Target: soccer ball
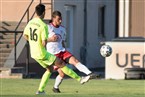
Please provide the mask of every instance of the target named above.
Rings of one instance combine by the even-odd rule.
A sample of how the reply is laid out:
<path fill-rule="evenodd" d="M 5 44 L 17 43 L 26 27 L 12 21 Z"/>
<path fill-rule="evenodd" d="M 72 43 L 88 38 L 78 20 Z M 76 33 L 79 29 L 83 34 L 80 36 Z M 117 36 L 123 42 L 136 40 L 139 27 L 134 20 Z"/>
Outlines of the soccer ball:
<path fill-rule="evenodd" d="M 112 53 L 112 48 L 108 45 L 103 45 L 100 50 L 101 55 L 104 57 L 109 57 Z"/>

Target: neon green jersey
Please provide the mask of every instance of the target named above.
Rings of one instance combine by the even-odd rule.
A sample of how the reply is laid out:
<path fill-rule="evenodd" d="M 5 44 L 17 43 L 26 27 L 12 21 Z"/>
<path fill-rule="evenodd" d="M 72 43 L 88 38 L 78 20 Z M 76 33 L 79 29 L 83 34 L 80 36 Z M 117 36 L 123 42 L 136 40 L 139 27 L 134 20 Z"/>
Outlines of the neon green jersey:
<path fill-rule="evenodd" d="M 26 35 L 28 35 L 28 39 L 30 47 L 31 57 L 35 59 L 43 59 L 45 56 L 47 52 L 45 48 L 42 44 L 42 41 L 47 39 L 48 37 L 48 26 L 39 18 L 32 18 L 34 19 L 30 20 L 26 27 L 25 26 L 24 33 Z"/>

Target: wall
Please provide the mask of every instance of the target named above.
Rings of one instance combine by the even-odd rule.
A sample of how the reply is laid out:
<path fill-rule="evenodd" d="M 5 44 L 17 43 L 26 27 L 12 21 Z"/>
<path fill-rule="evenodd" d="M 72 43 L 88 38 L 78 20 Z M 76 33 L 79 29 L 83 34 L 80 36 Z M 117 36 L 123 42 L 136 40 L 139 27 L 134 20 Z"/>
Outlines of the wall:
<path fill-rule="evenodd" d="M 132 38 L 130 42 L 128 41 L 116 41 L 106 42 L 106 44 L 111 46 L 112 48 L 112 52 L 111 56 L 105 58 L 105 78 L 108 79 L 123 79 L 125 78 L 124 69 L 127 68 L 145 68 L 145 54 L 144 47 L 145 49 L 145 44 L 144 40 L 141 42 L 136 41 L 136 39 L 134 42 Z"/>
<path fill-rule="evenodd" d="M 0 7 L 1 5 L 0 10 L 0 21 L 19 21 L 23 15 L 31 1 L 32 0 L 1 0 L 0 3 Z M 47 8 L 46 13 L 46 14 L 45 18 L 48 19 L 50 19 L 51 15 L 50 12 L 51 14 L 51 5 L 46 4 L 46 10 Z M 31 16 L 35 9 L 35 7 L 38 3 L 39 4 L 40 1 L 38 0 L 34 0 L 34 1 L 31 7 L 30 8 L 30 16 Z M 51 3 L 51 0 L 42 0 L 43 3 Z M 25 18 L 23 22 L 26 22 L 27 19 Z"/>
<path fill-rule="evenodd" d="M 116 5 L 115 0 L 110 0 L 108 1 L 104 0 L 98 1 L 94 1 L 92 0 L 92 2 L 88 0 L 87 9 L 88 14 L 87 19 L 87 58 L 86 56 L 87 61 L 87 65 L 92 68 L 95 67 L 104 68 L 105 66 L 105 62 L 104 58 L 100 55 L 100 49 L 101 45 L 100 42 L 107 41 L 112 39 L 116 37 L 115 36 L 116 30 L 115 32 L 116 24 L 116 12 L 115 7 Z M 100 35 L 99 34 L 99 33 L 103 33 L 103 31 L 99 31 L 101 23 L 99 22 L 101 18 L 99 16 L 99 12 L 101 7 L 103 7 L 104 5 L 104 20 L 103 18 L 104 24 L 102 24 L 104 31 L 104 36 Z"/>
<path fill-rule="evenodd" d="M 135 37 L 140 36 L 141 38 L 141 36 L 145 38 L 145 1 L 143 0 L 131 0 L 130 3 L 130 36 Z"/>
<path fill-rule="evenodd" d="M 62 12 L 63 18 L 63 22 L 65 22 L 65 7 L 63 6 L 67 5 L 74 6 L 75 10 L 74 22 L 74 27 L 73 38 L 74 36 L 73 43 L 73 53 L 82 63 L 81 57 L 86 57 L 86 61 L 84 64 L 88 66 L 86 67 L 93 68 L 104 68 L 104 58 L 100 56 L 100 46 L 101 46 L 100 42 L 103 41 L 110 40 L 115 37 L 116 18 L 115 7 L 116 5 L 115 0 L 106 1 L 106 0 L 97 1 L 95 0 L 87 0 L 87 6 L 86 4 L 87 10 L 87 18 L 84 22 L 84 14 L 85 16 L 84 9 L 84 2 L 85 0 L 61 0 L 54 0 L 53 7 L 54 10 L 58 10 Z M 98 11 L 101 5 L 105 6 L 105 24 L 104 22 L 105 37 L 99 37 L 98 34 L 98 26 L 99 24 Z M 86 40 L 85 38 L 86 48 L 84 45 L 84 33 L 86 30 Z M 87 50 L 86 55 L 83 53 L 85 53 L 84 50 L 81 49 L 83 48 Z M 86 28 L 83 27 L 86 25 Z"/>

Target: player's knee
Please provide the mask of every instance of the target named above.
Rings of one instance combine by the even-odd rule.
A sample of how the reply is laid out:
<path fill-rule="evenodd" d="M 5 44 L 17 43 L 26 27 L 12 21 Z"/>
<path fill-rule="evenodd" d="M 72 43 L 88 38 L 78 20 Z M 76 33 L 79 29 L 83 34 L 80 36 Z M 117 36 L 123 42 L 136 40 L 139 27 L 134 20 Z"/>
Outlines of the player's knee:
<path fill-rule="evenodd" d="M 71 56 L 69 63 L 73 64 L 74 65 L 78 63 L 79 61 L 73 56 L 72 58 Z"/>
<path fill-rule="evenodd" d="M 57 58 L 55 62 L 55 65 L 59 67 L 60 68 L 64 67 L 65 65 L 64 61 L 60 60 L 62 59 Z"/>
<path fill-rule="evenodd" d="M 75 65 L 80 62 L 76 59 L 74 59 L 73 64 Z"/>
<path fill-rule="evenodd" d="M 75 61 L 75 63 L 78 63 L 79 62 L 76 58 Z"/>
<path fill-rule="evenodd" d="M 63 78 L 65 75 L 63 71 L 59 68 L 57 71 L 58 71 L 59 75 Z"/>
<path fill-rule="evenodd" d="M 52 73 L 53 71 L 53 70 L 52 66 L 50 66 L 46 68 L 47 71 Z"/>
<path fill-rule="evenodd" d="M 64 78 L 65 74 L 61 72 L 61 73 L 58 74 L 63 78 Z"/>

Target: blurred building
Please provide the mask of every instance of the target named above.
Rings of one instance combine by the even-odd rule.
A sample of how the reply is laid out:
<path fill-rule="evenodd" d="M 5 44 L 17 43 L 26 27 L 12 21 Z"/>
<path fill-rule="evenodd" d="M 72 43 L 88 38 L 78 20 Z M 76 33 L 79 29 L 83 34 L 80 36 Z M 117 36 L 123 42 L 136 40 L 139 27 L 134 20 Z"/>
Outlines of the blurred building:
<path fill-rule="evenodd" d="M 110 41 L 115 38 L 122 37 L 145 37 L 145 4 L 144 0 L 33 0 L 32 5 L 28 8 L 31 1 L 29 0 L 17 0 L 13 1 L 5 0 L 1 0 L 0 2 L 1 8 L 0 6 L 1 14 L 0 12 L 1 29 L 1 33 L 7 33 L 4 28 L 5 24 L 9 25 L 9 22 L 19 22 L 25 12 L 28 14 L 24 17 L 23 22 L 27 22 L 33 14 L 36 4 L 40 3 L 44 3 L 46 6 L 47 12 L 46 10 L 46 15 L 45 20 L 47 23 L 51 19 L 51 15 L 52 11 L 57 10 L 61 11 L 63 19 L 63 24 L 66 28 L 67 32 L 67 43 L 66 43 L 68 50 L 72 52 L 77 58 L 89 68 L 97 71 L 98 70 L 104 70 L 105 66 L 105 58 L 103 58 L 100 54 L 100 48 L 102 45 L 101 43 L 106 41 Z M 11 51 L 11 55 L 12 56 L 8 55 L 6 60 L 1 64 L 1 67 L 9 67 L 11 68 L 17 66 L 23 67 L 27 69 L 31 72 L 37 72 L 35 73 L 41 72 L 38 70 L 42 67 L 36 67 L 35 65 L 35 61 L 30 58 L 29 57 L 29 62 L 28 61 L 26 53 L 27 51 L 25 45 L 18 47 L 16 52 L 20 54 L 18 54 L 15 63 L 13 59 L 14 59 L 14 48 L 12 53 L 12 49 Z M 29 64 L 29 68 L 24 64 Z M 20 28 L 21 32 L 24 30 Z M 25 43 L 26 42 L 21 41 L 23 42 L 19 44 Z M 3 35 L 5 34 L 1 34 L 1 36 Z"/>

